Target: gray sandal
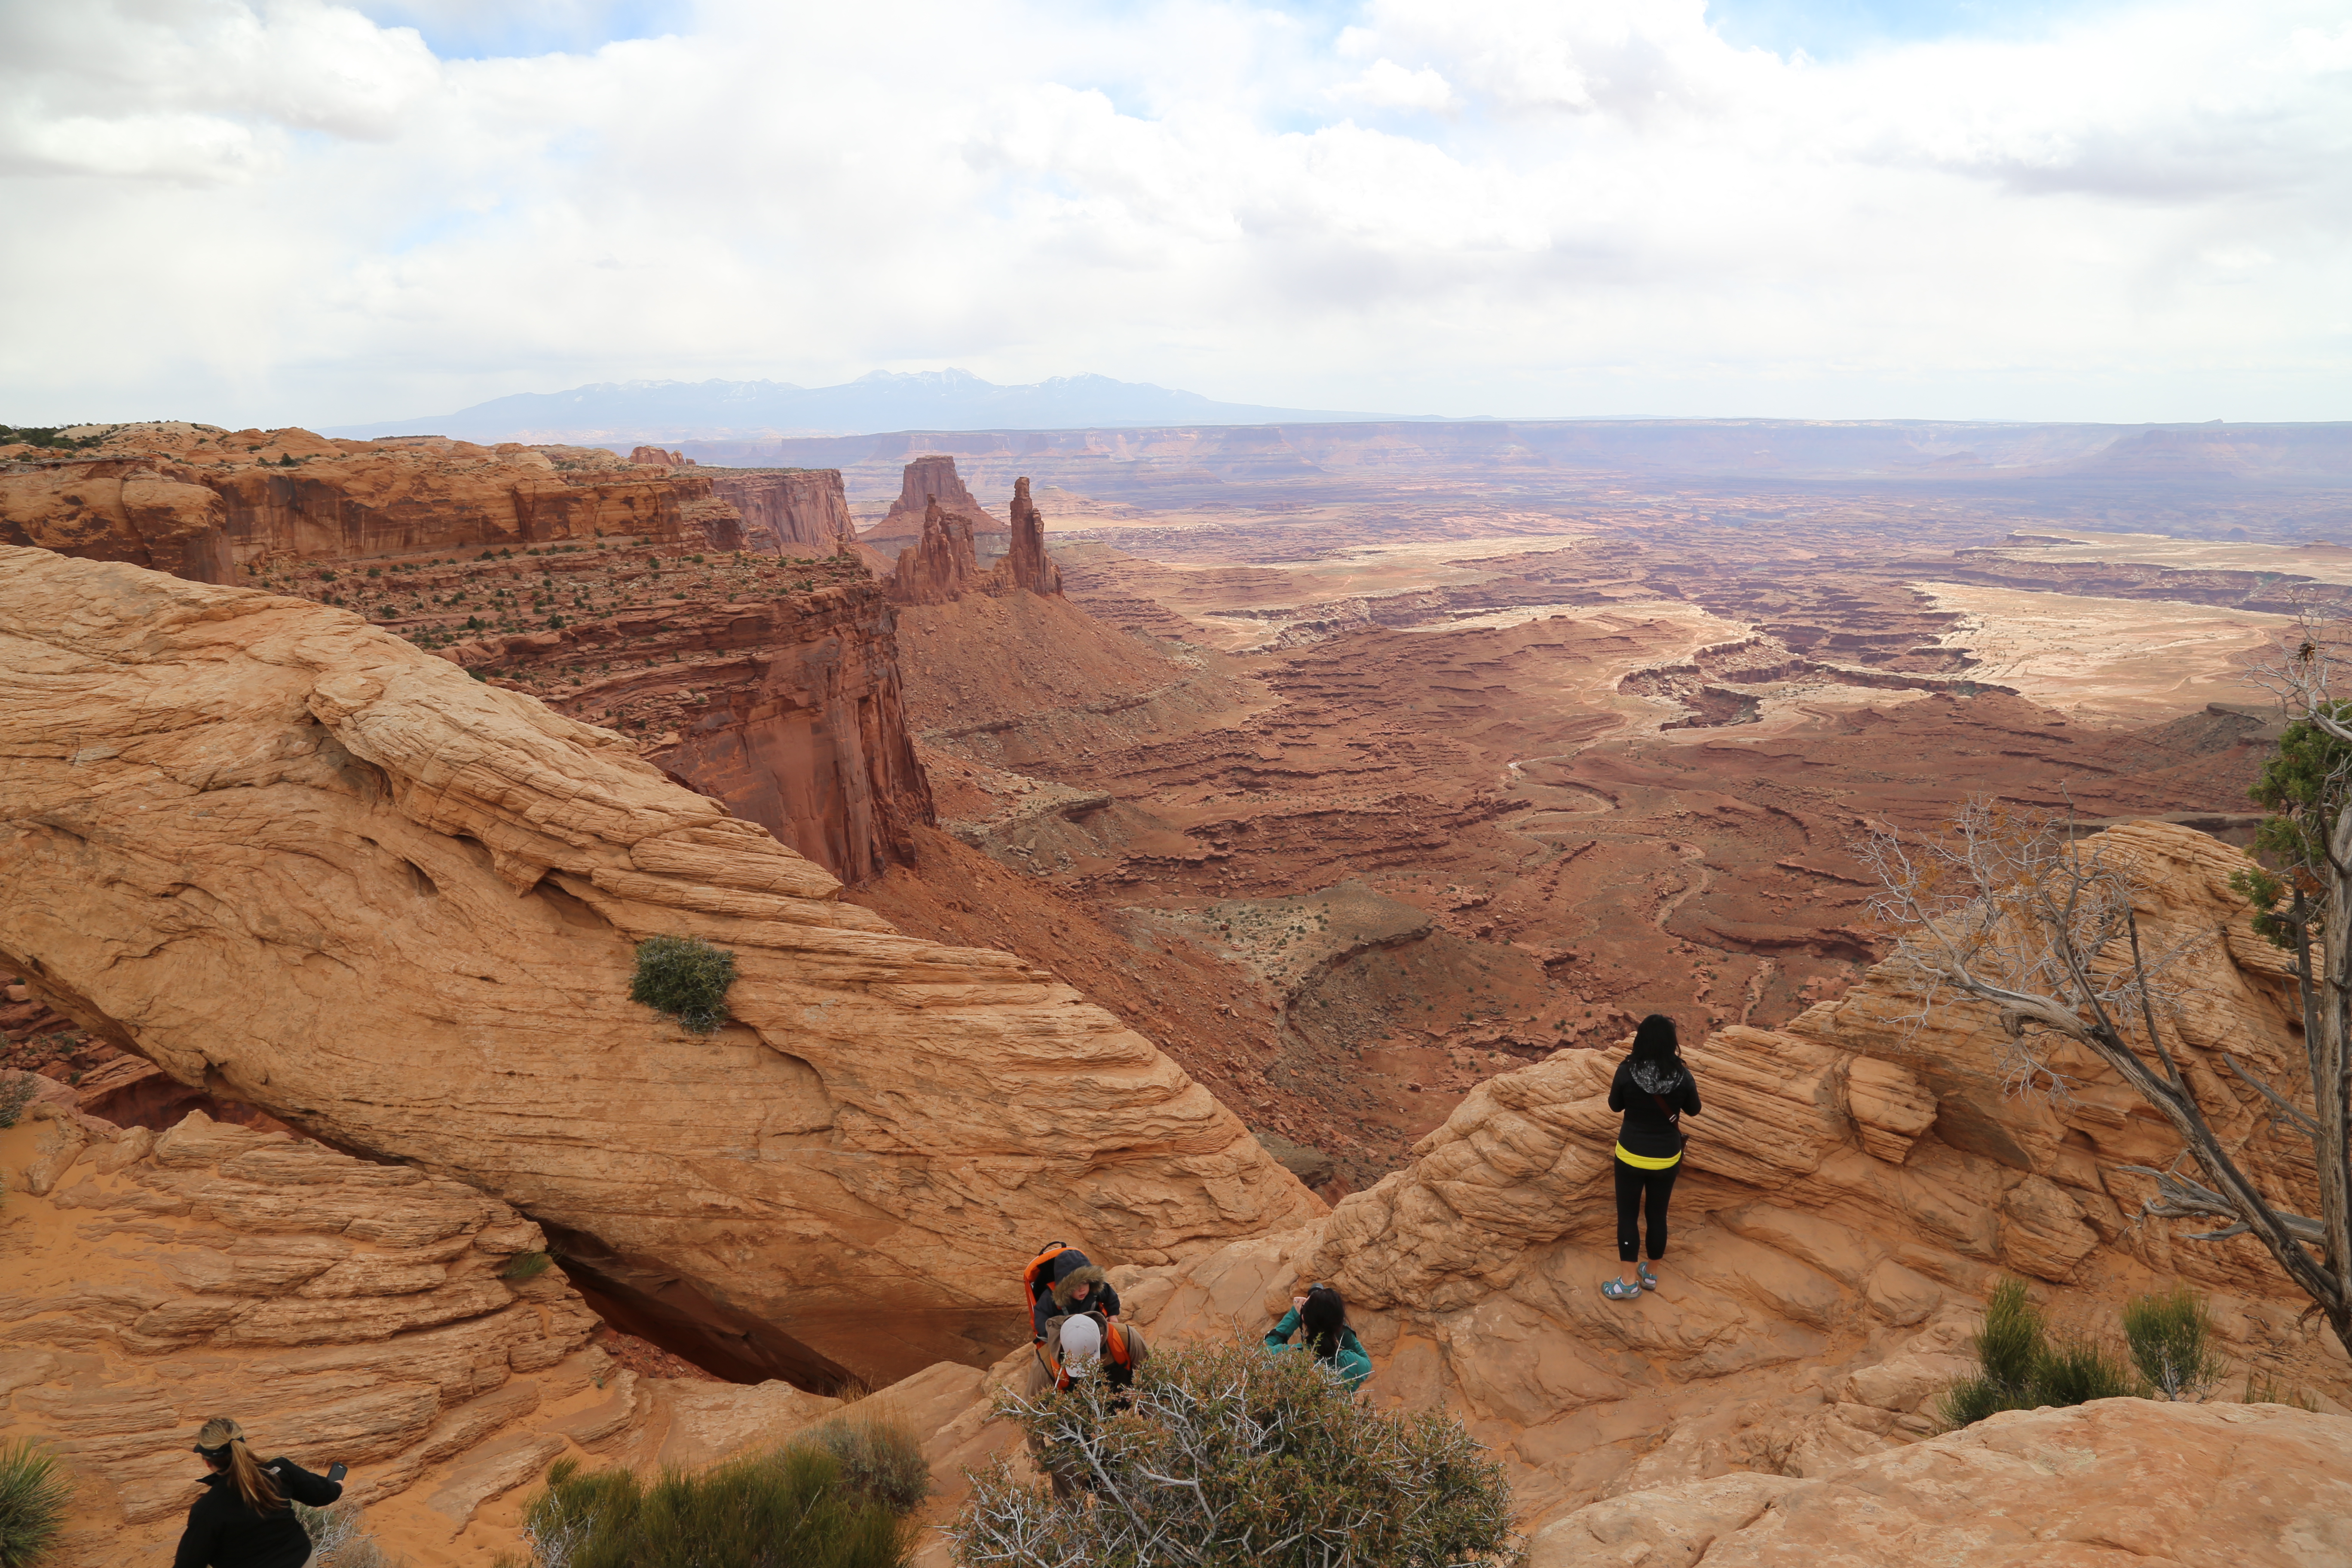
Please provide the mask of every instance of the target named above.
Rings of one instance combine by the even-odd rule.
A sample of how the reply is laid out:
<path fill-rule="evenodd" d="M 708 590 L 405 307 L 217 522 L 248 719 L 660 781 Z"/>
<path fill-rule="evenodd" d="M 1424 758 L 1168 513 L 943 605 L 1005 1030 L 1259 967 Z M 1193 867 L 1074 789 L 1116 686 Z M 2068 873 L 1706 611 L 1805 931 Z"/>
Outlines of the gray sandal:
<path fill-rule="evenodd" d="M 1643 1262 L 1637 1265 L 1637 1275 L 1642 1289 L 1655 1291 L 1658 1288 L 1657 1279 L 1647 1262 Z"/>
<path fill-rule="evenodd" d="M 1601 1293 L 1608 1299 L 1618 1301 L 1639 1300 L 1643 1294 L 1643 1288 L 1640 1284 L 1627 1285 L 1618 1279 L 1612 1279 L 1602 1283 Z"/>

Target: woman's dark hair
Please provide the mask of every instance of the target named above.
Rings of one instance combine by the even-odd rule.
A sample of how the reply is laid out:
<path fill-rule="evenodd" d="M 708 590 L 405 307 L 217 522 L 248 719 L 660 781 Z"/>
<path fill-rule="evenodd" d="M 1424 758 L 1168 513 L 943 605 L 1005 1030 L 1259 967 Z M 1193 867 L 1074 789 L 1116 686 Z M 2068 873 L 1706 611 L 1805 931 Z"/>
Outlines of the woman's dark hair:
<path fill-rule="evenodd" d="M 1643 1018 L 1637 1028 L 1631 1051 L 1632 1060 L 1670 1064 L 1679 1062 L 1678 1034 L 1674 1020 L 1663 1015 L 1654 1014 Z"/>
<path fill-rule="evenodd" d="M 1343 1300 L 1337 1289 L 1319 1284 L 1309 1289 L 1300 1317 L 1307 1344 L 1318 1357 L 1328 1360 L 1336 1355 L 1339 1345 L 1339 1336 L 1347 1324 Z"/>

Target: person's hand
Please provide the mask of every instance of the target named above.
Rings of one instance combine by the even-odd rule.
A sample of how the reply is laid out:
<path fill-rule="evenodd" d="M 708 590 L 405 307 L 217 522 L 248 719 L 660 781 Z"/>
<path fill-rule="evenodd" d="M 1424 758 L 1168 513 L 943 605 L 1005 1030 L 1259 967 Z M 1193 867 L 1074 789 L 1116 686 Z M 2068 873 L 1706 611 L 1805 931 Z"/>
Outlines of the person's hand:
<path fill-rule="evenodd" d="M 1295 1310 L 1303 1310 L 1307 1299 L 1304 1295 L 1292 1298 L 1293 1306 Z"/>

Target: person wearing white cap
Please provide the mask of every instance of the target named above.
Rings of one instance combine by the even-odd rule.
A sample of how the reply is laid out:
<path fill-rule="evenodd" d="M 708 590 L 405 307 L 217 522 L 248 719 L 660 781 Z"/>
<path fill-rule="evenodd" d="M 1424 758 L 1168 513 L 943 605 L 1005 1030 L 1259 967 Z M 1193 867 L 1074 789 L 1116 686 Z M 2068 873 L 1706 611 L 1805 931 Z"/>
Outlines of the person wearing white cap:
<path fill-rule="evenodd" d="M 1066 1369 L 1074 1372 L 1080 1367 L 1089 1365 L 1100 1357 L 1102 1346 L 1102 1331 L 1091 1315 L 1081 1313 L 1071 1315 L 1063 1321 L 1060 1331 L 1061 1362 Z"/>

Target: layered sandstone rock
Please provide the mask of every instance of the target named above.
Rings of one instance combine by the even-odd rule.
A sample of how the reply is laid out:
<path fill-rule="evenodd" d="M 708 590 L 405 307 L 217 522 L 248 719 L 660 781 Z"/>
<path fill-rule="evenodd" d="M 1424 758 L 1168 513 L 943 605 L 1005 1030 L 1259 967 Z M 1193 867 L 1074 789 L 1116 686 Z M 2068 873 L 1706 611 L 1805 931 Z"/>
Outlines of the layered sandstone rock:
<path fill-rule="evenodd" d="M 920 540 L 899 553 L 888 585 L 892 598 L 905 605 L 935 605 L 951 603 L 973 590 L 982 580 L 978 569 L 971 525 L 968 518 L 949 512 L 934 499 L 924 512 Z"/>
<path fill-rule="evenodd" d="M 856 523 L 848 509 L 842 477 L 838 469 L 804 470 L 719 470 L 710 475 L 715 495 L 737 508 L 743 519 L 747 548 L 777 554 L 842 551 L 856 538 Z"/>
<path fill-rule="evenodd" d="M 1011 956 L 912 941 L 835 897 L 835 880 L 715 802 L 671 784 L 619 734 L 574 722 L 331 608 L 26 550 L 0 552 L 1 766 L 0 953 L 46 1002 L 180 1078 L 334 1142 L 455 1174 L 570 1237 L 607 1297 L 703 1359 L 742 1373 L 884 1381 L 941 1359 L 986 1359 L 1024 1332 L 1004 1285 L 1040 1240 L 1068 1235 L 1113 1262 L 1155 1263 L 1312 1218 L 1322 1206 L 1150 1043 Z M 655 934 L 700 934 L 738 954 L 729 1026 L 696 1037 L 627 999 L 635 942 Z"/>
<path fill-rule="evenodd" d="M 916 458 L 904 466 L 901 490 L 881 522 L 863 536 L 876 542 L 922 538 L 928 531 L 927 518 L 931 501 L 936 500 L 946 516 L 962 521 L 968 533 L 995 531 L 996 522 L 974 499 L 959 474 L 952 455 L 930 454 Z"/>
<path fill-rule="evenodd" d="M 30 1119 L 0 1133 L 0 1167 L 9 1170 L 8 1268 L 0 1287 L 0 1443 L 25 1436 L 56 1443 L 77 1489 L 57 1568 L 168 1562 L 201 1469 L 187 1450 L 198 1426 L 215 1413 L 236 1414 L 266 1454 L 285 1452 L 318 1469 L 338 1458 L 352 1467 L 345 1495 L 366 1507 L 369 1530 L 388 1551 L 433 1562 L 480 1562 L 520 1543 L 505 1516 L 551 1459 L 568 1454 L 588 1465 L 705 1462 L 772 1442 L 829 1412 L 836 1403 L 775 1383 L 753 1387 L 639 1377 L 590 1341 L 598 1323 L 559 1269 L 546 1265 L 540 1227 L 468 1186 L 404 1167 L 368 1163 L 289 1135 L 216 1123 L 198 1110 L 159 1135 L 71 1113 L 69 1096 L 46 1086 Z"/>
<path fill-rule="evenodd" d="M 628 459 L 631 463 L 666 468 L 685 468 L 696 466 L 696 460 L 674 450 L 666 450 L 658 447 L 640 445 L 633 449 Z"/>
<path fill-rule="evenodd" d="M 1589 1568 L 1705 1563 L 1710 1568 L 1810 1568 L 1828 1563 L 1857 1568 L 2004 1568 L 2095 1563 L 2241 1563 L 2300 1568 L 2352 1561 L 2352 1420 L 2275 1405 L 2200 1406 L 2117 1398 L 2071 1408 L 2005 1413 L 1950 1435 L 1806 1479 L 1749 1473 L 1635 1491 L 1590 1505 L 1541 1531 L 1530 1543 L 1529 1568 Z"/>
<path fill-rule="evenodd" d="M 204 434 L 195 426 L 131 426 L 113 434 L 89 456 L 65 462 L 11 466 L 0 473 L 0 523 L 9 542 L 37 544 L 89 559 L 126 560 L 201 581 L 228 581 L 228 565 L 271 560 L 331 561 L 626 537 L 663 542 L 698 542 L 723 551 L 743 547 L 740 513 L 715 494 L 709 478 L 682 469 L 653 471 L 599 448 L 485 447 L 438 437 L 400 437 L 373 442 L 331 440 L 299 429 Z"/>
<path fill-rule="evenodd" d="M 41 465 L 0 472 L 0 542 L 46 548 L 90 559 L 122 561 L 201 582 L 227 583 L 235 576 L 226 509 L 218 494 L 194 480 L 195 475 L 181 466 L 124 458 Z"/>

